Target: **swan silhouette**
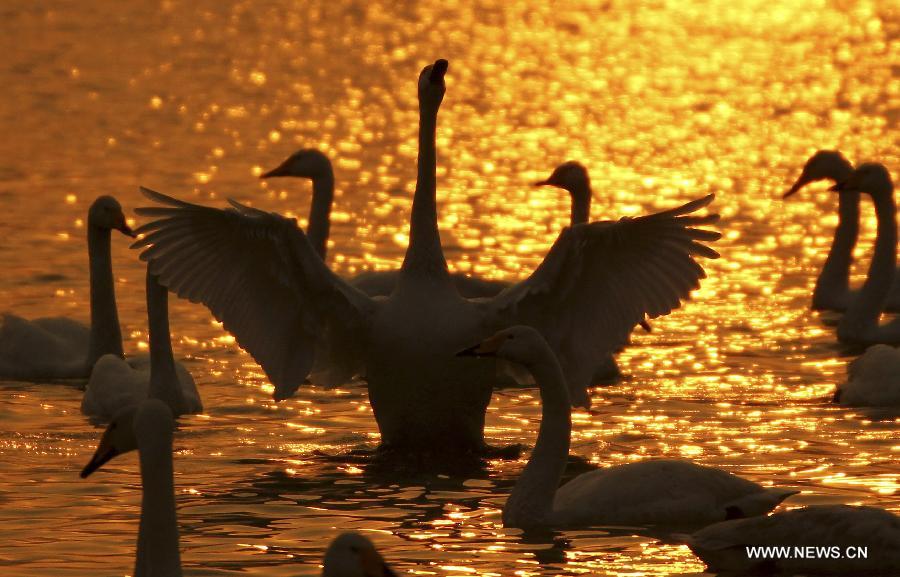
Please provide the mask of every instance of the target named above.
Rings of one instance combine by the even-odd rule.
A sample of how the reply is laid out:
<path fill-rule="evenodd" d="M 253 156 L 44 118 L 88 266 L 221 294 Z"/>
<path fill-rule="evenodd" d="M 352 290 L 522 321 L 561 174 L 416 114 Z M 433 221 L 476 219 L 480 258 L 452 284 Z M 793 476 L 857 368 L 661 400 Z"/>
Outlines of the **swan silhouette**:
<path fill-rule="evenodd" d="M 671 210 L 615 222 L 597 222 L 564 229 L 538 268 L 528 278 L 487 299 L 463 299 L 455 289 L 444 258 L 437 223 L 435 138 L 437 113 L 445 91 L 446 60 L 424 68 L 419 79 L 420 110 L 418 172 L 410 225 L 410 240 L 395 288 L 387 298 L 371 298 L 331 272 L 293 220 L 234 203 L 226 211 L 195 205 L 144 189 L 146 195 L 161 205 L 137 210 L 140 214 L 157 218 L 139 228 L 146 235 L 134 244 L 161 283 L 181 297 L 205 304 L 261 366 L 275 387 L 275 399 L 288 398 L 306 378 L 314 362 L 318 339 L 326 339 L 331 363 L 344 367 L 348 374 L 364 374 L 383 445 L 423 450 L 483 451 L 484 416 L 496 378 L 493 361 L 456 358 L 455 351 L 506 326 L 525 323 L 540 330 L 559 356 L 575 401 L 586 406 L 594 368 L 627 338 L 633 327 L 647 316 L 653 318 L 673 311 L 705 275 L 695 257 L 717 258 L 718 254 L 703 243 L 719 239 L 719 233 L 692 227 L 716 222 L 718 215 L 691 216 L 712 201 L 712 194 Z"/>
<path fill-rule="evenodd" d="M 116 305 L 111 252 L 111 230 L 117 230 L 129 236 L 136 236 L 128 226 L 120 204 L 112 196 L 100 196 L 92 204 L 88 212 L 87 225 L 88 252 L 90 268 L 90 305 L 91 321 L 90 328 L 79 322 L 63 317 L 39 318 L 30 321 L 6 312 L 0 319 L 0 378 L 39 381 L 59 379 L 86 379 L 97 360 L 106 353 L 124 358 L 121 333 Z"/>
<path fill-rule="evenodd" d="M 839 322 L 837 328 L 838 339 L 843 342 L 869 345 L 879 343 L 900 344 L 900 318 L 883 325 L 878 323 L 889 295 L 896 271 L 897 229 L 896 206 L 893 195 L 894 189 L 890 174 L 883 165 L 875 163 L 861 164 L 844 182 L 832 187 L 844 193 L 866 193 L 873 199 L 877 220 L 877 235 L 874 251 L 865 282 Z"/>
<path fill-rule="evenodd" d="M 81 477 L 86 478 L 115 456 L 138 449 L 142 489 L 142 499 L 135 562 L 134 577 L 178 577 L 182 575 L 174 489 L 172 444 L 175 421 L 169 406 L 159 399 L 150 398 L 117 414 L 108 425 L 92 458 L 81 472 Z"/>
<path fill-rule="evenodd" d="M 531 456 L 503 508 L 502 516 L 504 527 L 531 528 L 554 526 L 599 525 L 658 525 L 668 527 L 696 527 L 733 518 L 761 515 L 770 511 L 786 498 L 799 491 L 777 488 L 766 488 L 722 470 L 676 459 L 648 460 L 600 469 L 582 474 L 560 487 L 559 482 L 565 468 L 570 444 L 571 424 L 570 404 L 562 370 L 552 350 L 538 331 L 530 327 L 514 326 L 503 330 L 479 344 L 457 353 L 462 356 L 490 356 L 521 364 L 533 374 L 541 393 L 542 415 L 537 441 Z"/>
<path fill-rule="evenodd" d="M 82 413 L 104 419 L 108 419 L 127 406 L 136 404 L 148 397 L 163 399 L 176 416 L 203 412 L 202 403 L 195 383 L 188 370 L 174 360 L 170 339 L 167 302 L 168 296 L 167 291 L 148 270 L 146 286 L 150 355 L 126 359 L 110 354 L 102 356 L 94 366 L 82 399 Z"/>
<path fill-rule="evenodd" d="M 812 309 L 817 310 L 831 310 L 844 311 L 857 296 L 859 291 L 849 289 L 849 277 L 853 250 L 856 244 L 859 232 L 860 204 L 860 193 L 851 191 L 839 191 L 839 221 L 824 265 L 814 287 Z M 812 182 L 828 179 L 837 185 L 847 179 L 853 171 L 853 165 L 838 151 L 820 150 L 808 159 L 800 175 L 783 197 L 787 199 Z M 886 302 L 886 310 L 900 310 L 900 274 L 895 280 Z"/>
<path fill-rule="evenodd" d="M 325 261 L 330 224 L 330 216 L 334 192 L 334 175 L 332 163 L 324 153 L 316 149 L 308 148 L 299 150 L 290 156 L 275 168 L 260 175 L 262 179 L 285 177 L 305 178 L 312 181 L 313 192 L 306 234 L 312 246 Z M 571 214 L 570 225 L 583 224 L 589 221 L 592 194 L 587 170 L 579 162 L 569 161 L 557 166 L 549 177 L 533 184 L 537 186 L 553 186 L 568 191 L 571 199 Z M 365 271 L 349 279 L 351 284 L 370 296 L 388 296 L 397 285 L 398 270 L 385 271 Z M 477 298 L 494 296 L 511 284 L 506 282 L 471 277 L 461 273 L 451 273 L 451 278 L 459 294 L 465 298 Z M 609 356 L 597 367 L 594 377 L 594 383 L 606 383 L 622 375 L 613 357 Z M 648 333 L 652 328 L 643 319 L 640 324 Z"/>
<path fill-rule="evenodd" d="M 900 575 L 900 517 L 882 509 L 864 506 L 832 505 L 817 505 L 775 513 L 769 516 L 732 520 L 710 525 L 683 539 L 695 554 L 707 564 L 709 572 L 726 574 L 805 575 Z M 769 547 L 786 548 L 793 553 L 784 557 L 767 556 L 751 557 L 748 553 L 749 547 Z M 809 547 L 830 550 L 828 555 L 809 555 L 793 554 L 795 547 L 802 549 Z M 863 557 L 858 552 L 857 547 L 866 547 Z"/>
<path fill-rule="evenodd" d="M 149 398 L 116 414 L 107 427 L 92 458 L 81 472 L 81 477 L 86 478 L 116 456 L 135 450 L 139 453 L 142 492 L 141 509 L 133 577 L 178 577 L 182 576 L 173 473 L 173 435 L 175 421 L 168 404 L 157 398 Z M 391 577 L 396 575 L 386 564 L 369 539 L 356 533 L 344 533 L 333 540 L 325 553 L 323 577 Z"/>
<path fill-rule="evenodd" d="M 869 347 L 862 356 L 848 363 L 848 377 L 847 382 L 837 387 L 834 397 L 835 402 L 848 406 L 893 407 L 900 406 L 900 349 L 882 344 L 876 344 Z"/>

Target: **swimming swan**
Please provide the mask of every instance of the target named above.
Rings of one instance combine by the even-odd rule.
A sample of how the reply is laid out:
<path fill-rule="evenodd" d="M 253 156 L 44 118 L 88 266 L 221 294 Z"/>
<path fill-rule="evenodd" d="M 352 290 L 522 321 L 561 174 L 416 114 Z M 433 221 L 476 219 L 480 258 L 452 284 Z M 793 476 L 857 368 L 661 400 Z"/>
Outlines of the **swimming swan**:
<path fill-rule="evenodd" d="M 231 202 L 233 208 L 221 210 L 188 203 L 143 188 L 145 195 L 162 205 L 137 210 L 139 214 L 157 218 L 139 228 L 146 235 L 134 244 L 162 284 L 183 298 L 203 303 L 261 366 L 275 388 L 275 399 L 287 398 L 304 382 L 315 360 L 315 345 L 321 337 L 335 344 L 326 348 L 349 374 L 364 374 L 384 446 L 482 452 L 484 416 L 496 378 L 493 361 L 457 358 L 454 352 L 507 326 L 524 323 L 539 329 L 558 355 L 576 403 L 590 404 L 586 391 L 597 363 L 624 342 L 634 326 L 646 317 L 664 316 L 679 306 L 705 275 L 695 256 L 715 258 L 719 255 L 702 243 L 719 239 L 720 233 L 691 227 L 717 222 L 718 215 L 691 216 L 712 201 L 712 194 L 668 211 L 611 222 L 597 222 L 564 229 L 538 268 L 528 277 L 492 298 L 467 300 L 458 294 L 446 266 L 437 225 L 435 132 L 438 108 L 443 97 L 446 60 L 424 68 L 419 79 L 420 114 L 418 172 L 410 226 L 410 241 L 395 289 L 388 298 L 371 298 L 331 272 L 318 256 L 296 221 Z"/>
<path fill-rule="evenodd" d="M 30 321 L 6 312 L 0 319 L 0 378 L 37 381 L 59 379 L 76 379 L 87 378 L 97 360 L 106 353 L 123 357 L 123 348 L 115 298 L 114 281 L 112 271 L 110 231 L 114 229 L 134 238 L 134 233 L 128 226 L 120 204 L 112 196 L 100 196 L 92 204 L 88 212 L 87 225 L 88 252 L 90 267 L 90 300 L 91 324 L 89 328 L 82 323 L 63 317 L 39 318 Z"/>
<path fill-rule="evenodd" d="M 92 458 L 81 472 L 81 477 L 86 478 L 116 456 L 135 450 L 139 453 L 142 488 L 142 500 L 133 577 L 178 577 L 182 576 L 173 473 L 173 433 L 175 422 L 169 406 L 159 399 L 151 398 L 117 413 L 108 425 Z M 356 533 L 344 533 L 333 540 L 325 553 L 323 577 L 391 577 L 395 575 L 368 539 Z"/>
<path fill-rule="evenodd" d="M 851 191 L 839 191 L 839 220 L 827 258 L 814 287 L 812 309 L 817 310 L 831 310 L 844 311 L 858 295 L 859 290 L 849 290 L 849 276 L 853 250 L 856 244 L 859 232 L 860 204 L 860 193 Z M 847 179 L 853 171 L 853 165 L 838 151 L 820 150 L 809 158 L 801 174 L 782 198 L 788 198 L 810 183 L 820 180 L 829 180 L 837 184 Z M 887 310 L 900 310 L 900 275 L 897 274 L 885 306 Z"/>
<path fill-rule="evenodd" d="M 696 527 L 732 518 L 761 515 L 770 511 L 786 498 L 799 491 L 765 487 L 718 469 L 676 459 L 648 460 L 605 468 L 582 474 L 560 487 L 559 482 L 565 468 L 570 444 L 571 423 L 570 404 L 562 370 L 553 352 L 540 333 L 530 327 L 514 326 L 501 331 L 479 344 L 457 354 L 464 356 L 492 356 L 524 365 L 534 376 L 541 393 L 542 415 L 537 441 L 531 456 L 503 508 L 502 516 L 504 527 L 531 528 L 553 526 L 616 525 L 659 525 L 669 527 Z"/>
<path fill-rule="evenodd" d="M 145 356 L 123 359 L 114 355 L 105 355 L 98 360 L 91 373 L 82 401 L 81 409 L 83 414 L 108 419 L 127 406 L 136 404 L 149 397 L 164 399 L 176 416 L 203 412 L 202 403 L 195 383 L 189 371 L 174 360 L 170 339 L 168 315 L 168 292 L 148 270 L 146 284 L 150 359 Z"/>
<path fill-rule="evenodd" d="M 880 407 L 900 406 L 900 349 L 882 344 L 876 344 L 869 347 L 862 356 L 848 363 L 848 377 L 847 382 L 837 387 L 833 400 L 842 405 Z"/>
<path fill-rule="evenodd" d="M 879 325 L 880 316 L 885 306 L 896 272 L 898 230 L 893 185 L 889 172 L 883 165 L 875 163 L 861 164 L 844 182 L 832 187 L 844 193 L 866 193 L 873 199 L 877 220 L 877 238 L 867 277 L 857 296 L 838 323 L 837 332 L 838 339 L 842 342 L 868 345 L 877 343 L 900 344 L 900 318 L 883 325 Z"/>
<path fill-rule="evenodd" d="M 707 564 L 709 573 L 739 574 L 836 575 L 894 576 L 900 574 L 900 518 L 890 512 L 875 507 L 839 505 L 816 505 L 777 513 L 770 516 L 733 520 L 711 525 L 683 538 L 693 552 Z M 773 556 L 751 558 L 748 553 L 748 547 L 785 547 L 791 552 L 789 558 L 777 558 Z M 822 553 L 806 555 L 795 553 L 795 547 L 804 551 L 809 547 L 827 551 L 827 555 Z M 859 555 L 859 547 L 865 547 L 865 558 Z"/>

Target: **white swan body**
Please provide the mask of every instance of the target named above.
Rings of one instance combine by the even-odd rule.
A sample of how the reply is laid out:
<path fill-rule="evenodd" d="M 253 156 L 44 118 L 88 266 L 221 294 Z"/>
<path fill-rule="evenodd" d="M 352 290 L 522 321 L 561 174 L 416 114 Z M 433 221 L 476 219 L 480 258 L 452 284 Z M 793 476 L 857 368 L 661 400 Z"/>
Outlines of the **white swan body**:
<path fill-rule="evenodd" d="M 819 505 L 775 513 L 770 516 L 732 520 L 708 526 L 685 538 L 692 551 L 706 563 L 710 572 L 733 574 L 836 575 L 894 576 L 900 574 L 900 517 L 884 510 L 872 507 L 840 505 Z M 790 558 L 750 558 L 747 547 L 776 547 L 789 549 Z M 804 556 L 807 547 L 814 547 L 824 552 Z M 859 556 L 859 547 L 865 547 L 865 558 Z"/>
<path fill-rule="evenodd" d="M 150 355 L 125 359 L 112 355 L 103 355 L 94 366 L 82 399 L 82 413 L 104 419 L 108 419 L 127 406 L 137 404 L 148 397 L 151 387 L 156 387 L 159 392 L 154 396 L 165 399 L 175 415 L 199 413 L 203 410 L 200 396 L 193 378 L 188 370 L 174 359 L 171 346 L 168 321 L 167 291 L 148 271 L 147 278 L 147 306 L 149 326 Z"/>
<path fill-rule="evenodd" d="M 493 356 L 523 365 L 533 373 L 540 389 L 542 404 L 542 416 L 538 438 L 530 459 L 510 494 L 502 514 L 504 526 L 526 528 L 549 526 L 622 525 L 650 525 L 670 527 L 695 527 L 734 518 L 766 514 L 796 490 L 767 488 L 724 471 L 676 459 L 647 460 L 588 472 L 557 488 L 567 461 L 571 429 L 570 405 L 562 371 L 551 348 L 537 331 L 520 325 L 503 330 L 479 345 L 465 350 L 460 355 Z"/>
<path fill-rule="evenodd" d="M 849 288 L 849 277 L 853 251 L 859 234 L 860 202 L 860 193 L 856 191 L 839 190 L 839 220 L 829 252 L 814 289 L 812 306 L 813 310 L 830 310 L 845 311 L 860 292 Z M 791 196 L 808 184 L 820 180 L 829 180 L 837 184 L 846 180 L 854 170 L 852 165 L 839 151 L 819 150 L 806 163 L 801 174 L 792 186 L 784 195 L 785 199 Z M 900 310 L 900 275 L 897 275 L 885 303 L 886 310 Z"/>
<path fill-rule="evenodd" d="M 894 407 L 900 406 L 900 349 L 882 344 L 877 344 L 869 347 L 863 355 L 848 364 L 848 381 L 836 389 L 834 401 L 847 406 Z"/>
<path fill-rule="evenodd" d="M 116 229 L 131 237 L 135 235 L 128 226 L 120 205 L 112 196 L 100 196 L 92 204 L 88 212 L 87 227 L 88 249 L 90 267 L 91 327 L 63 317 L 41 318 L 30 321 L 9 313 L 0 316 L 0 378 L 38 381 L 60 379 L 87 379 L 94 364 L 104 353 L 123 357 L 122 341 L 116 306 L 112 271 L 110 230 Z"/>
<path fill-rule="evenodd" d="M 144 189 L 145 194 L 162 205 L 137 211 L 156 218 L 139 229 L 147 234 L 133 246 L 145 248 L 141 255 L 160 282 L 181 297 L 205 304 L 261 366 L 275 387 L 275 399 L 287 398 L 305 381 L 322 350 L 333 356 L 321 364 L 365 377 L 384 445 L 445 453 L 482 451 L 484 415 L 496 378 L 495 361 L 455 358 L 455 351 L 508 325 L 527 324 L 539 330 L 558 354 L 576 403 L 588 405 L 587 390 L 598 362 L 624 343 L 632 329 L 647 316 L 653 318 L 673 311 L 705 275 L 694 257 L 718 257 L 705 243 L 721 235 L 694 226 L 714 223 L 718 215 L 696 216 L 690 214 L 710 204 L 712 195 L 671 210 L 615 222 L 595 222 L 564 229 L 533 275 L 491 298 L 466 300 L 457 293 L 445 263 L 437 223 L 435 135 L 438 108 L 443 97 L 446 60 L 424 68 L 419 80 L 420 119 L 418 173 L 410 226 L 410 241 L 395 290 L 387 297 L 371 298 L 331 272 L 294 221 L 232 202 L 232 209 L 221 210 L 192 204 Z"/>
<path fill-rule="evenodd" d="M 866 279 L 857 297 L 852 302 L 838 324 L 837 329 L 838 339 L 843 342 L 869 345 L 879 343 L 900 344 L 900 317 L 885 325 L 878 324 L 893 283 L 896 271 L 898 234 L 894 188 L 889 172 L 882 164 L 868 163 L 859 166 L 846 180 L 835 187 L 844 193 L 866 193 L 873 199 L 878 222 L 875 247 Z"/>

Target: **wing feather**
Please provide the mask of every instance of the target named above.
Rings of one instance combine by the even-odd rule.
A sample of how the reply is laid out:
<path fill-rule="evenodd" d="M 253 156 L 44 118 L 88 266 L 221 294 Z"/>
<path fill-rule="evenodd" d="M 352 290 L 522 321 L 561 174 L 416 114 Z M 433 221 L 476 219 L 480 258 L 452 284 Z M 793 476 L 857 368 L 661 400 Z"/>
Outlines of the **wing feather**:
<path fill-rule="evenodd" d="M 693 213 L 709 205 L 714 197 L 709 195 L 672 209 L 640 217 L 577 225 L 563 230 L 543 261 L 529 278 L 508 288 L 483 304 L 493 313 L 487 317 L 494 327 L 525 323 L 540 330 L 558 355 L 568 380 L 573 400 L 584 402 L 592 370 L 599 362 L 626 342 L 632 328 L 646 317 L 655 318 L 667 314 L 680 307 L 706 275 L 697 258 L 718 258 L 719 254 L 705 244 L 720 239 L 720 232 L 694 227 L 715 224 L 719 218 L 717 214 L 697 215 Z"/>
<path fill-rule="evenodd" d="M 146 234 L 131 246 L 142 249 L 141 257 L 163 284 L 180 297 L 204 304 L 259 364 L 276 387 L 276 399 L 288 397 L 305 381 L 314 363 L 317 338 L 332 329 L 344 336 L 361 334 L 375 303 L 332 273 L 316 254 L 295 221 L 230 201 L 232 208 L 219 209 L 192 204 L 142 187 L 143 194 L 161 206 L 138 208 L 137 214 L 155 217 L 136 231 Z M 349 344 L 348 349 L 359 350 L 358 344 Z"/>

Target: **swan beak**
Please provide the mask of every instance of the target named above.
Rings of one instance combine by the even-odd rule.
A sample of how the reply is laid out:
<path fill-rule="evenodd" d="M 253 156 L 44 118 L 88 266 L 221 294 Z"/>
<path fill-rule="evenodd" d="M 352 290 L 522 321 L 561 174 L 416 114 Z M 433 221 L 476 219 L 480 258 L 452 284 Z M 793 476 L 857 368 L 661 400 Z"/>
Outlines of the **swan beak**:
<path fill-rule="evenodd" d="M 438 59 L 434 64 L 430 73 L 429 80 L 432 84 L 436 84 L 442 82 L 448 69 L 449 64 L 447 60 L 443 59 Z"/>
<path fill-rule="evenodd" d="M 639 322 L 639 324 L 645 332 L 650 333 L 652 332 L 652 327 L 648 321 L 648 320 L 644 319 Z"/>
<path fill-rule="evenodd" d="M 782 199 L 786 199 L 798 192 L 802 188 L 813 181 L 804 174 L 801 174 L 796 181 L 787 192 L 783 194 Z"/>
<path fill-rule="evenodd" d="M 283 177 L 289 175 L 288 166 L 289 162 L 287 160 L 275 168 L 269 171 L 264 173 L 259 176 L 260 179 L 265 179 L 275 177 Z"/>
<path fill-rule="evenodd" d="M 123 223 L 117 228 L 120 232 L 131 238 L 137 238 L 137 234 L 127 224 Z"/>
<path fill-rule="evenodd" d="M 500 347 L 505 340 L 505 335 L 495 335 L 474 346 L 465 349 L 456 353 L 456 356 L 461 357 L 471 356 L 474 357 L 491 357 L 495 356 Z"/>
<path fill-rule="evenodd" d="M 549 178 L 544 180 L 533 182 L 533 186 L 537 187 L 542 186 L 546 186 L 553 185 Z"/>
<path fill-rule="evenodd" d="M 119 452 L 112 444 L 108 442 L 105 436 L 104 436 L 89 463 L 83 469 L 80 474 L 80 478 L 86 478 L 101 467 L 106 463 L 119 454 Z"/>
<path fill-rule="evenodd" d="M 853 191 L 848 187 L 846 182 L 839 182 L 828 188 L 829 191 L 838 192 L 848 192 Z"/>

